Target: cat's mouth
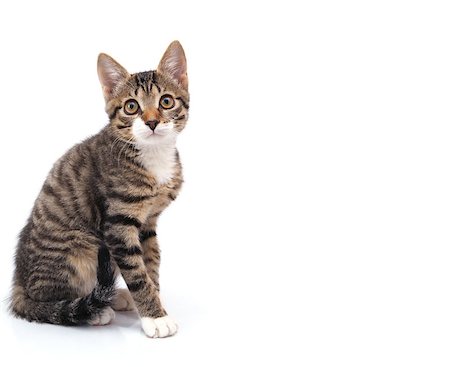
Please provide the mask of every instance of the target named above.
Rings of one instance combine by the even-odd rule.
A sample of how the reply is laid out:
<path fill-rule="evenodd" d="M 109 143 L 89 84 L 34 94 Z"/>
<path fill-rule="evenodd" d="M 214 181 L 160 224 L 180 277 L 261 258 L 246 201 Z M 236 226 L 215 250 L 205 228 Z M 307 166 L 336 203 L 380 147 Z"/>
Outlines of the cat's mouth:
<path fill-rule="evenodd" d="M 150 131 L 149 137 L 160 137 L 165 135 L 160 133 L 161 132 Z"/>
<path fill-rule="evenodd" d="M 156 141 L 165 137 L 167 135 L 159 132 L 149 131 L 144 134 L 141 135 L 141 139 L 143 138 L 144 140 L 151 141 Z"/>

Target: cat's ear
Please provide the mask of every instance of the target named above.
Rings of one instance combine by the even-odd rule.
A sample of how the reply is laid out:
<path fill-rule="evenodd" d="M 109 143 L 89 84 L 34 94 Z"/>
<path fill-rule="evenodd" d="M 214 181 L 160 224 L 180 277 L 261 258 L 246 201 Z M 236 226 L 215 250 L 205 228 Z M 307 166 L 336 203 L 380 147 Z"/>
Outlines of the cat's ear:
<path fill-rule="evenodd" d="M 103 91 L 106 100 L 111 99 L 114 95 L 116 91 L 117 86 L 122 82 L 123 82 L 129 77 L 129 73 L 117 62 L 113 58 L 106 54 L 100 53 L 98 57 L 97 68 L 98 75 Z"/>
<path fill-rule="evenodd" d="M 187 64 L 185 54 L 183 49 L 179 41 L 173 41 L 168 47 L 163 56 L 161 60 L 157 69 L 158 72 L 169 75 L 179 83 L 187 91 L 188 87 Z"/>

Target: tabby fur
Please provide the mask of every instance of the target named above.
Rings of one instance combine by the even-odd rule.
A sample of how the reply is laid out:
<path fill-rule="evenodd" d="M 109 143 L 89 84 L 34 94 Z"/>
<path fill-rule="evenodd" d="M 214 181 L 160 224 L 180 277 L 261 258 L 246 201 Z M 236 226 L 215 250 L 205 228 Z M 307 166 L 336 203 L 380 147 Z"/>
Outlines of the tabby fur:
<path fill-rule="evenodd" d="M 56 162 L 49 174 L 37 198 L 27 223 L 20 235 L 15 258 L 15 266 L 10 309 L 15 316 L 29 320 L 63 325 L 102 324 L 110 322 L 114 314 L 110 307 L 122 303 L 127 310 L 136 307 L 142 320 L 145 333 L 151 337 L 163 337 L 176 333 L 176 324 L 168 318 L 159 298 L 159 276 L 160 254 L 156 232 L 157 220 L 161 213 L 177 196 L 183 181 L 181 164 L 175 145 L 177 135 L 184 129 L 188 117 L 189 99 L 184 51 L 177 40 L 168 47 L 157 70 L 130 74 L 114 60 L 105 54 L 99 54 L 98 72 L 104 95 L 110 123 L 96 135 L 75 146 Z M 124 302 L 124 293 L 115 291 L 115 279 L 121 273 L 132 296 Z M 139 110 L 133 114 L 127 113 L 125 104 L 131 99 L 139 104 Z M 172 102 L 171 98 L 161 101 L 165 94 L 173 98 L 174 105 L 171 109 L 162 108 L 162 102 Z"/>

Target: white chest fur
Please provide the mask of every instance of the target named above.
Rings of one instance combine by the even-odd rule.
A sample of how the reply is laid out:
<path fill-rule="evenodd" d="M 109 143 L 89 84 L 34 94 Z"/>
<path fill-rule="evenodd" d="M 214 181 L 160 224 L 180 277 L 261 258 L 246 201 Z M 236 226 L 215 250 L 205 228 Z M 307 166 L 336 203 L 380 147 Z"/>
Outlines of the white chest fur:
<path fill-rule="evenodd" d="M 170 145 L 146 146 L 140 147 L 141 154 L 139 158 L 140 162 L 156 180 L 160 184 L 166 184 L 173 176 L 176 163 L 176 151 L 175 146 Z"/>

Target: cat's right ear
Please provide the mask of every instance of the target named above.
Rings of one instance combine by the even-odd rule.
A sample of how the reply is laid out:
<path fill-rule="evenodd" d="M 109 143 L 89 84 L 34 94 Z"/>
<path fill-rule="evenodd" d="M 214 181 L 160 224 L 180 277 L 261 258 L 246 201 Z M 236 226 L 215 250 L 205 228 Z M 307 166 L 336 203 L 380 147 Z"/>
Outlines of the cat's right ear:
<path fill-rule="evenodd" d="M 98 57 L 97 68 L 98 75 L 100 82 L 102 86 L 104 96 L 107 101 L 114 97 L 117 90 L 117 86 L 123 82 L 129 77 L 129 73 L 117 62 L 113 58 L 106 54 L 100 53 Z"/>

